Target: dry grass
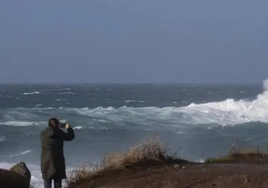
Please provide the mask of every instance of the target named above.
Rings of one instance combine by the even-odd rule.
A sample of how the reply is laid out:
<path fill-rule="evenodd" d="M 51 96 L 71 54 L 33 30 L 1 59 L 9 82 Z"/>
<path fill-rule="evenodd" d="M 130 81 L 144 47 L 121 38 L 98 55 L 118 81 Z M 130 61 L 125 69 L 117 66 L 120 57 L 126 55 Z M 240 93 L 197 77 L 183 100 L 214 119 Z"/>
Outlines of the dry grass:
<path fill-rule="evenodd" d="M 228 155 L 214 159 L 213 158 L 211 159 L 206 160 L 206 163 L 248 163 L 268 163 L 268 154 L 266 151 L 262 151 L 261 152 L 260 147 L 253 148 L 251 147 L 237 147 L 234 143 L 231 148 Z"/>
<path fill-rule="evenodd" d="M 170 155 L 166 147 L 155 138 L 152 138 L 147 141 L 132 148 L 125 152 L 116 153 L 104 156 L 100 164 L 98 165 L 91 164 L 86 167 L 79 168 L 74 171 L 68 182 L 68 187 L 71 188 L 75 187 L 79 187 L 79 185 L 83 185 L 83 187 L 89 187 L 95 183 L 95 181 L 102 177 L 105 177 L 105 175 L 113 174 L 116 172 L 123 173 L 140 168 L 145 168 L 154 167 L 158 165 L 164 165 L 175 164 L 188 163 L 188 161 L 180 159 L 177 155 L 177 153 Z"/>

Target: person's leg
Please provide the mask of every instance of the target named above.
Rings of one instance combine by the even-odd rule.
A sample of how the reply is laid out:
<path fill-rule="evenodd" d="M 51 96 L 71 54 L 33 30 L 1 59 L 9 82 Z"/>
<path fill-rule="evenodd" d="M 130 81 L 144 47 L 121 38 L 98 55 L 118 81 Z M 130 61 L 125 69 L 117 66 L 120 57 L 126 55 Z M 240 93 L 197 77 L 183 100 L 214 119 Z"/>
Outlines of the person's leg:
<path fill-rule="evenodd" d="M 62 188 L 62 180 L 60 179 L 54 179 L 54 188 Z"/>
<path fill-rule="evenodd" d="M 44 180 L 44 188 L 52 188 L 52 183 L 51 179 L 47 179 L 49 180 Z"/>

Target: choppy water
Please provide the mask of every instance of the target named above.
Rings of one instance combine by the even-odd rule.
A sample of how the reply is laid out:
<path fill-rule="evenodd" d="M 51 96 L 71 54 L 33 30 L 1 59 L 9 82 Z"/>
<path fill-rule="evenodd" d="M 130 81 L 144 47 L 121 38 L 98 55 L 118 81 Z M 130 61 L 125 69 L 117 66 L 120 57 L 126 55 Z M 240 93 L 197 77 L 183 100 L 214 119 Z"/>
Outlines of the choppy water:
<path fill-rule="evenodd" d="M 42 185 L 39 165 L 40 161 L 40 147 L 39 132 L 46 127 L 48 119 L 53 116 L 71 123 L 75 129 L 76 139 L 72 142 L 65 144 L 66 163 L 69 169 L 76 166 L 78 162 L 92 161 L 97 162 L 106 153 L 124 150 L 142 140 L 148 134 L 158 134 L 162 140 L 168 144 L 173 152 L 179 149 L 179 154 L 184 158 L 191 160 L 199 160 L 217 156 L 218 150 L 225 154 L 237 139 L 241 145 L 254 146 L 259 145 L 266 147 L 268 139 L 268 92 L 264 92 L 263 84 L 255 85 L 138 85 L 121 85 L 0 85 L 0 168 L 6 168 L 20 161 L 25 161 L 33 172 L 32 183 L 37 187 Z"/>

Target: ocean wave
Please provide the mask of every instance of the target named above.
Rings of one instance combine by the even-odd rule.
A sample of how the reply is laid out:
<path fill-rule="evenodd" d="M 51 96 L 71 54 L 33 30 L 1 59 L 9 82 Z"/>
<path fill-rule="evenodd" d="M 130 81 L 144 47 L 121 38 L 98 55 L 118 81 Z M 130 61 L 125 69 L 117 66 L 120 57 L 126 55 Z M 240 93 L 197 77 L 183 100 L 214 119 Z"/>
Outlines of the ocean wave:
<path fill-rule="evenodd" d="M 187 106 L 179 107 L 157 107 L 153 106 L 145 107 L 130 107 L 124 106 L 117 108 L 112 107 L 82 108 L 67 108 L 63 107 L 57 108 L 34 108 L 30 109 L 24 108 L 11 109 L 12 113 L 9 111 L 9 115 L 16 120 L 13 116 L 15 114 L 19 115 L 20 119 L 26 116 L 28 121 L 10 121 L 0 122 L 0 124 L 9 125 L 25 126 L 38 125 L 42 123 L 29 121 L 31 119 L 37 120 L 40 117 L 35 113 L 37 112 L 47 116 L 53 112 L 53 114 L 69 114 L 80 116 L 85 116 L 88 125 L 91 126 L 91 124 L 96 125 L 96 120 L 102 123 L 109 123 L 122 126 L 137 124 L 147 126 L 163 126 L 176 127 L 187 124 L 188 125 L 195 125 L 199 124 L 200 126 L 209 125 L 216 126 L 220 125 L 224 126 L 230 125 L 234 125 L 252 122 L 259 122 L 268 123 L 268 115 L 267 111 L 268 107 L 268 81 L 264 81 L 264 92 L 258 95 L 255 99 L 250 101 L 242 99 L 241 100 L 227 99 L 223 101 L 195 104 L 193 103 Z"/>
<path fill-rule="evenodd" d="M 13 154 L 9 156 L 10 158 L 19 156 L 28 154 L 32 152 L 32 150 L 27 150 L 20 152 L 16 154 Z"/>
<path fill-rule="evenodd" d="M 72 129 L 79 129 L 77 130 L 84 128 L 81 126 L 76 126 Z"/>
<path fill-rule="evenodd" d="M 78 108 L 68 109 L 68 110 L 78 114 L 79 115 L 87 116 L 93 118 L 101 118 L 105 117 L 106 121 L 113 122 L 117 122 L 121 121 L 128 122 L 143 124 L 158 124 L 169 125 L 167 124 L 179 125 L 183 123 L 186 124 L 205 124 L 228 125 L 233 125 L 246 123 L 251 122 L 268 122 L 268 114 L 265 112 L 268 106 L 263 108 L 263 110 L 259 109 L 256 107 L 246 107 L 245 101 L 225 100 L 227 101 L 220 102 L 201 104 L 192 104 L 188 106 L 184 107 L 163 107 L 165 108 L 151 107 L 135 108 L 129 107 L 111 108 L 113 107 L 105 108 L 100 107 L 92 109 L 87 108 L 77 109 Z"/>
<path fill-rule="evenodd" d="M 93 119 L 93 121 L 101 122 L 105 123 L 109 122 L 108 121 L 101 119 Z"/>
<path fill-rule="evenodd" d="M 165 107 L 161 108 L 157 107 L 129 107 L 125 106 L 118 108 L 111 107 L 103 108 L 105 107 L 89 108 L 46 108 L 24 109 L 14 109 L 20 112 L 19 118 L 22 119 L 24 113 L 26 113 L 27 121 L 20 121 L 16 120 L 0 122 L 0 125 L 13 126 L 35 126 L 48 124 L 45 121 L 30 121 L 32 112 L 33 120 L 40 119 L 34 116 L 36 111 L 40 113 L 49 115 L 52 111 L 56 114 L 69 114 L 76 115 L 78 119 L 80 115 L 89 118 L 87 124 L 95 123 L 95 126 L 97 122 L 121 125 L 126 125 L 129 123 L 152 126 L 168 126 L 177 127 L 183 124 L 191 124 L 198 125 L 196 124 L 224 125 L 234 125 L 252 122 L 261 122 L 268 123 L 268 115 L 267 111 L 268 107 L 268 93 L 267 96 L 267 102 L 262 95 L 255 100 L 250 102 L 242 100 L 237 101 L 230 99 L 220 102 L 216 102 L 200 104 L 192 104 L 182 107 Z M 13 119 L 17 117 L 12 117 Z"/>
<path fill-rule="evenodd" d="M 61 95 L 76 95 L 78 93 L 74 92 L 61 92 L 57 94 Z"/>
<path fill-rule="evenodd" d="M 23 93 L 23 95 L 34 95 L 41 94 L 41 92 L 35 91 L 36 92 L 32 92 L 28 93 L 28 92 Z"/>
<path fill-rule="evenodd" d="M 123 102 L 128 103 L 136 102 L 136 100 L 126 100 Z"/>
<path fill-rule="evenodd" d="M 11 126 L 38 126 L 46 124 L 47 123 L 43 121 L 41 122 L 36 122 L 20 121 L 7 121 L 5 122 L 0 122 L 0 125 Z"/>
<path fill-rule="evenodd" d="M 142 101 L 132 100 L 126 100 L 123 102 L 128 103 L 144 103 L 146 101 Z"/>
<path fill-rule="evenodd" d="M 139 107 L 139 108 L 123 106 L 124 107 L 116 108 L 110 107 L 106 108 L 100 107 L 92 109 L 88 108 L 69 108 L 68 111 L 72 111 L 80 115 L 88 116 L 94 118 L 101 118 L 105 117 L 106 120 L 116 122 L 120 121 L 137 123 L 142 124 L 153 124 L 157 123 L 166 126 L 170 125 L 191 124 L 207 124 L 224 125 L 234 125 L 246 123 L 251 122 L 261 122 L 268 123 L 268 115 L 267 111 L 268 107 L 268 92 L 266 89 L 263 93 L 258 95 L 255 100 L 251 101 L 244 100 L 242 99 L 237 101 L 233 99 L 226 99 L 225 101 L 196 104 L 193 103 L 187 106 L 181 107 L 165 107 L 161 108 L 157 107 Z M 264 84 L 264 89 L 268 88 L 268 83 L 267 80 Z"/>

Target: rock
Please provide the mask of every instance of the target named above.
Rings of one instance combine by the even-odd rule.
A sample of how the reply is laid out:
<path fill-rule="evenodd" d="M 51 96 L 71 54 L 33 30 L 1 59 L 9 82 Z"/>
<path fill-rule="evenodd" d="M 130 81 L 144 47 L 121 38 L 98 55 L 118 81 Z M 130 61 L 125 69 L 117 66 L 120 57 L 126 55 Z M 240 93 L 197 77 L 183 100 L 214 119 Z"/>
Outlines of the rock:
<path fill-rule="evenodd" d="M 179 166 L 180 165 L 176 164 L 175 163 L 174 168 L 178 168 Z"/>
<path fill-rule="evenodd" d="M 166 180 L 168 181 L 165 181 L 162 187 L 163 188 L 175 188 L 175 187 L 171 181 L 170 180 Z"/>
<path fill-rule="evenodd" d="M 30 172 L 28 168 L 24 162 L 20 162 L 8 170 L 6 169 L 0 169 L 0 182 L 1 188 L 30 188 L 31 173 Z"/>

